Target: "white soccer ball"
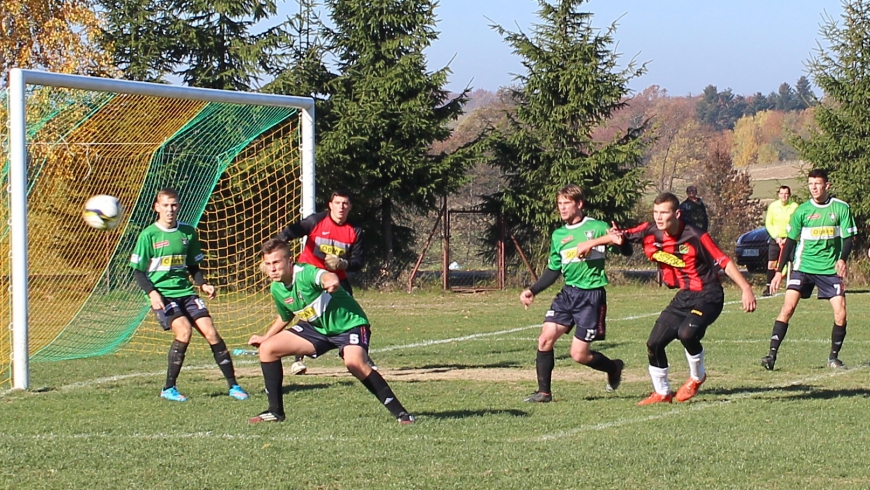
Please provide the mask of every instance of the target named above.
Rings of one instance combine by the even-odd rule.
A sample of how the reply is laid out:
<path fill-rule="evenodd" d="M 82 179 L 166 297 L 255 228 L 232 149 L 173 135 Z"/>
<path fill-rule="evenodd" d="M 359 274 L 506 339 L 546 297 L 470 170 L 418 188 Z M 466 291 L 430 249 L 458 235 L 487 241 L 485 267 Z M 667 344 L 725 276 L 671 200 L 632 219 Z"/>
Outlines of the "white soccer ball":
<path fill-rule="evenodd" d="M 116 197 L 108 195 L 96 195 L 87 200 L 83 214 L 84 221 L 90 226 L 96 229 L 103 230 L 110 230 L 116 227 L 120 222 L 123 215 L 123 207 Z"/>

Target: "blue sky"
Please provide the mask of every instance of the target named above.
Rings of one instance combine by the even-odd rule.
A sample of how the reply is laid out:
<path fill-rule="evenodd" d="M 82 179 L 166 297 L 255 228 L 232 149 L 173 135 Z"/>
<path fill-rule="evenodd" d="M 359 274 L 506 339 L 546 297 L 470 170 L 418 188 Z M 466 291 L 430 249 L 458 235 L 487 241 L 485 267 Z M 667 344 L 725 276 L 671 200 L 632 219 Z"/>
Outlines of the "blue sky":
<path fill-rule="evenodd" d="M 793 86 L 799 77 L 807 74 L 805 64 L 822 38 L 818 32 L 825 13 L 839 20 L 843 8 L 840 0 L 636 0 L 591 0 L 584 4 L 584 9 L 593 13 L 592 26 L 603 29 L 618 19 L 618 27 L 615 36 L 623 60 L 649 61 L 647 74 L 631 83 L 630 88 L 637 92 L 655 83 L 675 96 L 701 93 L 706 86 L 712 84 L 722 90 L 729 87 L 737 94 L 748 95 L 775 91 L 783 81 Z M 493 21 L 511 30 L 521 29 L 528 33 L 532 25 L 537 22 L 538 3 L 533 0 L 441 0 L 436 11 L 440 36 L 426 52 L 432 70 L 449 65 L 452 71 L 448 88 L 457 92 L 468 85 L 493 91 L 512 82 L 513 75 L 523 69 L 519 59 L 489 26 Z M 283 14 L 290 14 L 298 8 L 294 1 L 289 0 L 281 8 Z"/>

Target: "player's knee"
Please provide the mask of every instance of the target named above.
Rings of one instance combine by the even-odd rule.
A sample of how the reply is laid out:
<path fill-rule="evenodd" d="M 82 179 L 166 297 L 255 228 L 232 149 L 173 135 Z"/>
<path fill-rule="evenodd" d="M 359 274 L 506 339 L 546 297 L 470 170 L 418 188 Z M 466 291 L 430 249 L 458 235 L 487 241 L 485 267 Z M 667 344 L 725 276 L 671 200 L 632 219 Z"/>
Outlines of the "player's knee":
<path fill-rule="evenodd" d="M 576 351 L 572 351 L 571 354 L 572 359 L 577 363 L 586 365 L 593 361 L 593 356 L 590 352 Z"/>

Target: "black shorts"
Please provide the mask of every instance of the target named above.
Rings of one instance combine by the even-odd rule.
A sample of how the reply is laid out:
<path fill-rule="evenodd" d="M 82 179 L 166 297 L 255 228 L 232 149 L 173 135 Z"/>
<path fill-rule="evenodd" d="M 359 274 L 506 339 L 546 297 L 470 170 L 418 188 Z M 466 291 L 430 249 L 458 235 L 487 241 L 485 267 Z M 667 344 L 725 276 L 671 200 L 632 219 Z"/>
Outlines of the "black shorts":
<path fill-rule="evenodd" d="M 172 322 L 177 318 L 184 316 L 188 318 L 192 325 L 198 318 L 211 317 L 203 300 L 197 295 L 191 295 L 180 298 L 163 298 L 163 302 L 166 307 L 162 310 L 152 309 L 160 324 L 164 330 L 170 330 Z"/>
<path fill-rule="evenodd" d="M 565 286 L 555 298 L 550 309 L 545 316 L 545 322 L 551 322 L 568 327 L 569 331 L 576 326 L 575 337 L 588 343 L 596 340 L 605 340 L 606 332 L 605 318 L 606 314 L 606 292 L 603 287 L 595 289 L 582 289 L 571 286 Z"/>
<path fill-rule="evenodd" d="M 768 242 L 768 261 L 772 261 L 777 262 L 781 253 L 781 249 L 774 238 L 770 238 Z"/>
<path fill-rule="evenodd" d="M 299 336 L 312 343 L 315 348 L 315 354 L 309 357 L 315 358 L 337 347 L 342 358 L 344 346 L 355 345 L 362 347 L 368 353 L 370 340 L 370 326 L 364 325 L 354 327 L 347 331 L 337 335 L 327 336 L 319 332 L 307 322 L 301 321 L 287 330 Z"/>
<path fill-rule="evenodd" d="M 685 325 L 691 325 L 698 329 L 698 340 L 702 339 L 706 330 L 720 315 L 724 306 L 724 292 L 721 288 L 702 291 L 692 291 L 680 290 L 661 314 L 657 320 L 653 330 L 659 332 L 663 329 L 672 330 L 676 339 L 676 333 Z"/>
<path fill-rule="evenodd" d="M 787 290 L 795 290 L 800 292 L 802 299 L 808 299 L 811 295 L 814 287 L 818 287 L 817 299 L 829 299 L 838 296 L 845 296 L 845 289 L 841 278 L 835 274 L 827 275 L 821 275 L 805 273 L 798 271 L 793 271 L 788 279 Z"/>

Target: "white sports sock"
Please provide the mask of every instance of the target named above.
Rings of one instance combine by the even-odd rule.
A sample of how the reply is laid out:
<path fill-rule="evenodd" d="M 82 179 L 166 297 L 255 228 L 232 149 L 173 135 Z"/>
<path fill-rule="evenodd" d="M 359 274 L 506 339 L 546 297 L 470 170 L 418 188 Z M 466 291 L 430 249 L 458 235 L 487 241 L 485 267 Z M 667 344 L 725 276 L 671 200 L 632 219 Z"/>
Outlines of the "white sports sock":
<path fill-rule="evenodd" d="M 687 351 L 685 352 L 688 363 L 691 378 L 697 381 L 704 379 L 706 372 L 704 362 L 704 351 L 702 350 L 698 355 L 690 355 Z"/>
<path fill-rule="evenodd" d="M 655 392 L 661 395 L 666 395 L 670 394 L 670 386 L 668 378 L 668 368 L 660 368 L 650 365 L 649 368 L 649 372 Z"/>

